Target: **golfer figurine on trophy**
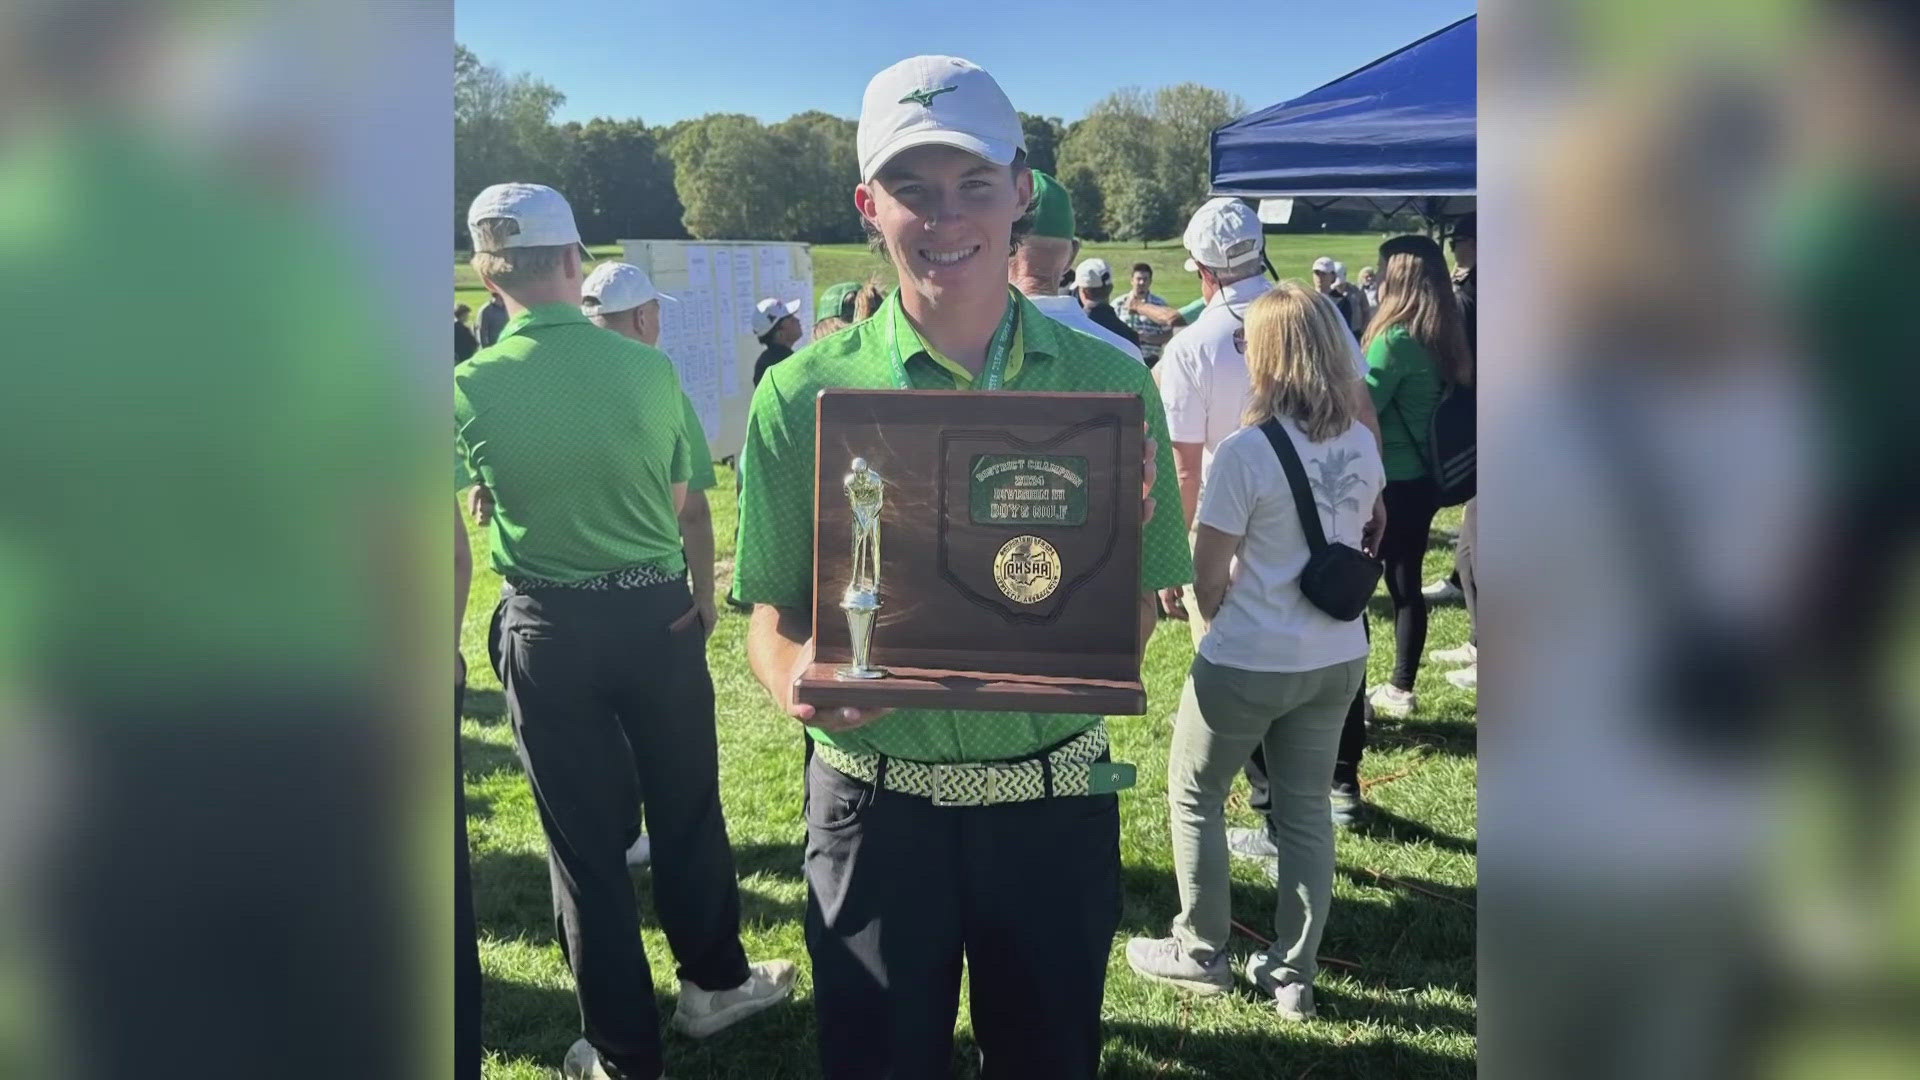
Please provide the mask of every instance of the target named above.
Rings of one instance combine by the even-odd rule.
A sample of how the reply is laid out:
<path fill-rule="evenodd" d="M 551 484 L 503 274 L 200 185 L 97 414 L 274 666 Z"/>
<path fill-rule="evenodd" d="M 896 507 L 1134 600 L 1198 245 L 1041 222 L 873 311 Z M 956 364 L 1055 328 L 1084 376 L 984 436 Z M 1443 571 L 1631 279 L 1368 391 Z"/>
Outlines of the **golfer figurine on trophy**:
<path fill-rule="evenodd" d="M 852 510 L 852 557 L 850 578 L 840 606 L 847 617 L 852 657 L 850 664 L 835 671 L 836 678 L 852 680 L 880 679 L 886 675 L 885 670 L 871 666 L 871 639 L 877 612 L 880 607 L 880 521 L 883 498 L 883 478 L 870 469 L 864 458 L 856 457 L 851 462 L 852 471 L 844 479 L 843 486 Z"/>

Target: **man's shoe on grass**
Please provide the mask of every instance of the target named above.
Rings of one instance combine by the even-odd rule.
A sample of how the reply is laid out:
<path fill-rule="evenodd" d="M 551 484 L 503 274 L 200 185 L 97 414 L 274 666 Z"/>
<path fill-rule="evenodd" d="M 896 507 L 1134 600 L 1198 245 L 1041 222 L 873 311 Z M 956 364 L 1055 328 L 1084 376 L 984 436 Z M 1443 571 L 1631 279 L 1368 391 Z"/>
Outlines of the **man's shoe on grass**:
<path fill-rule="evenodd" d="M 1276 844 L 1264 829 L 1234 827 L 1227 830 L 1227 841 L 1230 854 L 1239 858 L 1270 860 L 1276 858 L 1278 854 Z"/>
<path fill-rule="evenodd" d="M 1343 827 L 1355 825 L 1364 811 L 1365 805 L 1358 782 L 1335 782 L 1330 791 L 1330 800 L 1332 821 L 1337 826 Z"/>
<path fill-rule="evenodd" d="M 1418 706 L 1417 696 L 1413 691 L 1400 689 L 1389 684 L 1377 687 L 1369 696 L 1368 701 L 1373 707 L 1377 715 L 1397 720 L 1409 718 Z"/>
<path fill-rule="evenodd" d="M 1477 690 L 1477 664 L 1446 673 L 1445 679 L 1452 685 L 1460 689 L 1472 691 Z"/>
<path fill-rule="evenodd" d="M 612 1080 L 612 1074 L 605 1069 L 596 1051 L 585 1038 L 576 1041 L 569 1050 L 563 1062 L 562 1073 L 563 1080 Z M 667 1080 L 663 1073 L 657 1080 Z"/>
<path fill-rule="evenodd" d="M 1477 662 L 1477 646 L 1469 643 L 1457 648 L 1431 651 L 1428 658 L 1434 663 L 1455 666 L 1471 665 Z"/>
<path fill-rule="evenodd" d="M 1461 589 L 1448 579 L 1442 579 L 1425 586 L 1422 590 L 1422 594 L 1428 602 L 1442 602 L 1462 599 L 1464 595 Z"/>
<path fill-rule="evenodd" d="M 650 864 L 650 840 L 645 834 L 641 834 L 626 853 L 626 863 L 631 868 L 644 868 Z"/>
<path fill-rule="evenodd" d="M 1278 973 L 1278 962 L 1265 951 L 1258 951 L 1248 958 L 1245 971 L 1247 976 L 1262 997 L 1273 1000 L 1278 1014 L 1284 1019 L 1300 1021 L 1316 1016 L 1311 983 L 1293 982 L 1281 983 Z"/>
<path fill-rule="evenodd" d="M 678 1005 L 672 1019 L 672 1027 L 695 1039 L 708 1037 L 791 996 L 796 970 L 795 965 L 786 959 L 752 963 L 748 980 L 736 988 L 718 991 L 704 990 L 682 979 Z"/>
<path fill-rule="evenodd" d="M 1233 988 L 1233 975 L 1229 957 L 1224 953 L 1216 953 L 1204 962 L 1194 959 L 1175 938 L 1156 939 L 1134 938 L 1128 942 L 1126 952 L 1129 966 L 1138 974 L 1151 980 L 1169 984 L 1198 994 L 1211 995 L 1226 993 Z"/>

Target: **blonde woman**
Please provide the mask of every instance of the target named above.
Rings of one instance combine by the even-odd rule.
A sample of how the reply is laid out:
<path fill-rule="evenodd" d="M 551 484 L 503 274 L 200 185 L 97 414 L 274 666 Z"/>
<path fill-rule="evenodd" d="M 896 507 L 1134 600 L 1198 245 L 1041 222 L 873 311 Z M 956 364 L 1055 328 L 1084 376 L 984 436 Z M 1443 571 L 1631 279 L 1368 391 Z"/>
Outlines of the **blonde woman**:
<path fill-rule="evenodd" d="M 1379 545 L 1387 587 L 1394 609 L 1395 662 L 1389 683 L 1375 688 L 1370 698 L 1376 712 L 1399 720 L 1417 709 L 1415 681 L 1427 634 L 1427 603 L 1422 591 L 1422 569 L 1431 523 L 1438 506 L 1438 492 L 1428 467 L 1430 420 L 1448 384 L 1471 384 L 1474 366 L 1462 315 L 1439 244 L 1426 236 L 1410 235 L 1389 239 L 1379 250 L 1382 279 L 1379 301 L 1362 341 L 1369 367 L 1367 380 L 1382 432 L 1387 524 Z"/>
<path fill-rule="evenodd" d="M 1309 602 L 1298 585 L 1310 551 L 1285 471 L 1262 426 L 1272 421 L 1296 449 L 1306 472 L 1326 540 L 1357 548 L 1384 477 L 1375 435 L 1354 415 L 1352 341 L 1332 301 L 1294 282 L 1284 282 L 1252 303 L 1246 315 L 1246 356 L 1250 386 L 1245 426 L 1219 443 L 1196 516 L 1194 589 L 1200 615 L 1210 623 L 1182 692 L 1169 760 L 1168 785 L 1176 875 L 1182 905 L 1169 938 L 1132 940 L 1127 960 L 1138 974 L 1206 994 L 1231 989 L 1228 853 L 1224 805 L 1234 775 L 1256 747 L 1264 747 L 1278 842 L 1278 894 L 1273 948 L 1250 959 L 1246 974 L 1286 1018 L 1311 1016 L 1315 956 L 1331 904 L 1335 832 L 1326 795 L 1344 720 L 1363 679 L 1368 645 L 1360 620 L 1339 621 Z"/>

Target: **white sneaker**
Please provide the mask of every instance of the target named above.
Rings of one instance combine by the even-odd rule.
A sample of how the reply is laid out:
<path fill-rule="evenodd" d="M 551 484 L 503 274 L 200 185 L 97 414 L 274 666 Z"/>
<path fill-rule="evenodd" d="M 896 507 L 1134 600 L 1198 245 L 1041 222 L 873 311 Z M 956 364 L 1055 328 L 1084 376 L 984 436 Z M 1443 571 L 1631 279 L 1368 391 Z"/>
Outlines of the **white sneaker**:
<path fill-rule="evenodd" d="M 651 856 L 650 841 L 647 835 L 643 833 L 626 852 L 626 864 L 631 868 L 643 868 L 649 865 Z"/>
<path fill-rule="evenodd" d="M 693 1038 L 706 1038 L 791 996 L 797 968 L 790 960 L 772 960 L 751 964 L 749 978 L 738 987 L 719 991 L 707 991 L 685 980 L 681 980 L 679 1001 L 671 1022 L 675 1029 Z"/>
<path fill-rule="evenodd" d="M 563 1080 L 611 1080 L 592 1045 L 582 1037 L 571 1046 L 563 1062 L 562 1071 Z M 663 1073 L 657 1080 L 668 1080 Z"/>
<path fill-rule="evenodd" d="M 1230 956 L 1223 952 L 1214 954 L 1205 961 L 1197 960 L 1174 938 L 1133 938 L 1127 943 L 1126 954 L 1130 968 L 1143 977 L 1204 995 L 1224 994 L 1233 990 L 1234 980 Z"/>
<path fill-rule="evenodd" d="M 1254 953 L 1248 958 L 1245 969 L 1247 977 L 1261 995 L 1274 1001 L 1276 1010 L 1283 1019 L 1302 1021 L 1316 1016 L 1311 983 L 1281 981 L 1278 973 L 1279 961 L 1263 950 Z"/>
<path fill-rule="evenodd" d="M 1426 585 L 1422 590 L 1423 596 L 1430 602 L 1436 602 L 1463 599 L 1464 593 L 1448 579 L 1443 579 Z"/>
<path fill-rule="evenodd" d="M 1403 691 L 1389 684 L 1383 684 L 1375 689 L 1369 696 L 1369 700 L 1378 715 L 1394 719 L 1406 719 L 1417 709 L 1417 695 L 1412 691 Z"/>
<path fill-rule="evenodd" d="M 1235 827 L 1227 829 L 1229 856 L 1257 860 L 1272 860 L 1278 857 L 1277 847 L 1265 829 Z"/>
<path fill-rule="evenodd" d="M 1436 663 L 1459 666 L 1477 663 L 1477 646 L 1469 643 L 1457 648 L 1429 652 L 1429 660 Z"/>
<path fill-rule="evenodd" d="M 1446 673 L 1445 679 L 1455 687 L 1470 691 L 1477 690 L 1477 664 Z"/>

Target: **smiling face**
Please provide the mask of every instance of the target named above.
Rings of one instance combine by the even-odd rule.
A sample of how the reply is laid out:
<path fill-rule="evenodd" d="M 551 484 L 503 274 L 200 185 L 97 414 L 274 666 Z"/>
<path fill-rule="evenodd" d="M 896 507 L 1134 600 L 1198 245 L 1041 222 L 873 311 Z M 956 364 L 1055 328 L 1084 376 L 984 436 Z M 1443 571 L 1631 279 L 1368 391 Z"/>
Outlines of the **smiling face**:
<path fill-rule="evenodd" d="M 856 187 L 855 200 L 861 215 L 879 231 L 904 286 L 936 302 L 944 295 L 978 295 L 1005 290 L 1013 226 L 1032 199 L 1032 175 L 1029 169 L 994 164 L 952 147 L 929 145 L 905 150 L 884 165 L 873 180 Z"/>

